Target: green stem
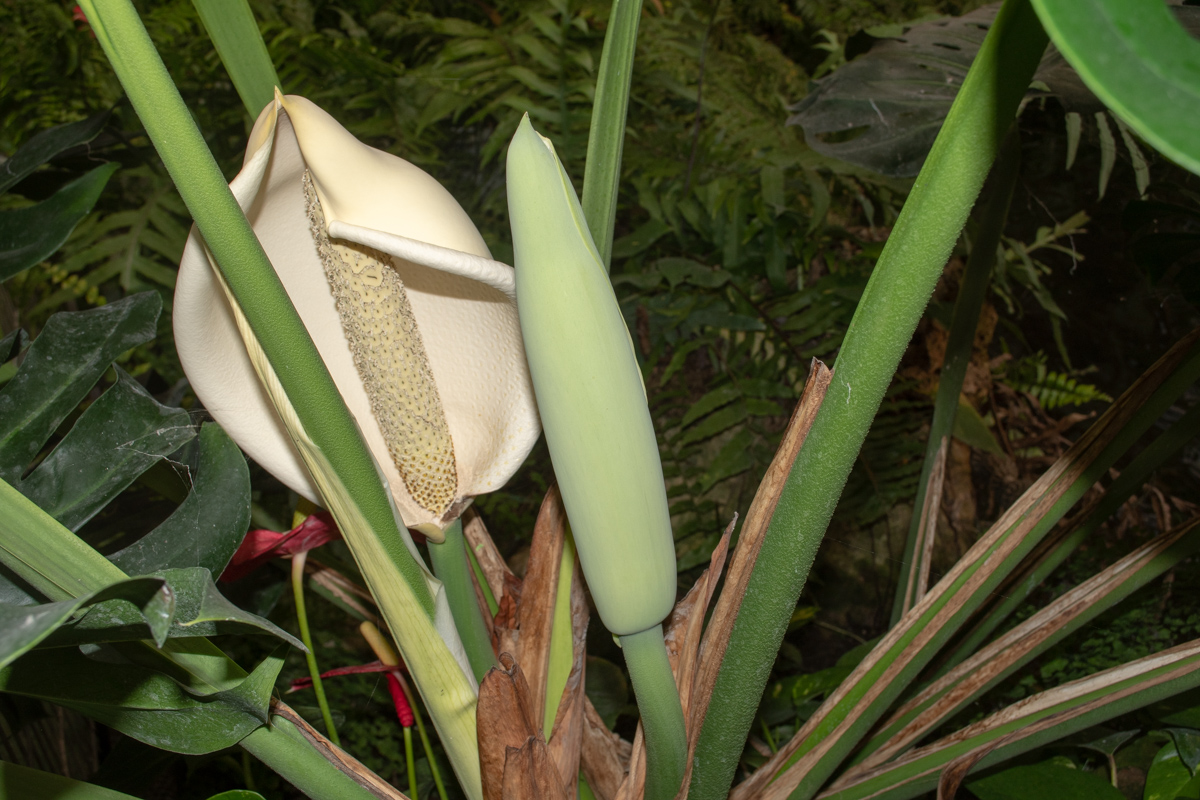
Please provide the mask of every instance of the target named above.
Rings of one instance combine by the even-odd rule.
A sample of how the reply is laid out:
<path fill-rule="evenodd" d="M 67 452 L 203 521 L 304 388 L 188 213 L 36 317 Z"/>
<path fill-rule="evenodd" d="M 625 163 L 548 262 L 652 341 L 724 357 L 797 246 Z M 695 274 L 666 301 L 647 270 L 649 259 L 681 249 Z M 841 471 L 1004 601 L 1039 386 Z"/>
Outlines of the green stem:
<path fill-rule="evenodd" d="M 1007 216 L 1020 165 L 1020 140 L 1014 129 L 998 157 L 992 172 L 993 190 L 982 210 L 979 231 L 966 264 L 952 318 L 924 460 L 903 560 L 907 576 L 902 576 L 897 588 L 891 623 L 894 627 L 903 614 L 919 600 L 917 576 L 928 569 L 922 548 L 918 546 L 923 528 L 936 525 L 936 520 L 926 520 L 924 511 L 930 490 L 941 494 L 941 487 L 931 487 L 931 478 L 944 440 L 952 435 L 959 400 L 973 348 L 975 334 Z"/>
<path fill-rule="evenodd" d="M 409 699 L 418 732 L 440 800 L 449 800 L 431 743 L 425 728 L 422 716 L 415 701 L 415 696 L 411 691 L 401 675 L 397 674 L 397 678 L 401 681 L 402 686 Z"/>
<path fill-rule="evenodd" d="M 355 424 L 305 327 L 231 191 L 138 16 L 130 0 L 80 0 L 94 32 L 221 271 L 294 408 L 302 426 L 327 459 L 363 513 L 391 561 L 431 619 L 434 614 L 433 597 L 398 528 L 390 499 Z"/>
<path fill-rule="evenodd" d="M 837 358 L 833 380 L 803 448 L 794 463 L 769 526 L 725 654 L 696 749 L 689 797 L 701 800 L 725 797 L 777 652 L 816 553 L 873 418 L 998 151 L 1048 40 L 1027 0 L 1006 0 L 980 49 L 889 238 L 861 300 Z"/>
<path fill-rule="evenodd" d="M 490 613 L 494 617 L 499 609 L 498 603 L 487 580 L 481 565 L 473 548 L 466 542 L 466 552 L 477 582 L 483 594 Z"/>
<path fill-rule="evenodd" d="M 647 753 L 645 800 L 669 800 L 677 795 L 681 786 L 686 766 L 688 746 L 678 690 L 669 665 L 661 624 L 641 632 L 619 637 L 640 713 Z"/>
<path fill-rule="evenodd" d="M 375 795 L 321 756 L 287 718 L 276 716 L 271 718 L 271 726 L 259 727 L 238 744 L 287 781 L 310 797 L 334 800 L 375 800 Z"/>
<path fill-rule="evenodd" d="M 256 119 L 264 107 L 273 101 L 275 87 L 282 87 L 247 0 L 193 0 L 193 4 L 251 118 Z"/>
<path fill-rule="evenodd" d="M 412 726 L 404 726 L 403 731 L 407 774 L 410 798 L 414 800 L 418 799 L 418 790 L 416 778 L 413 743 L 412 738 Z"/>
<path fill-rule="evenodd" d="M 613 0 L 600 62 L 590 127 L 581 202 L 583 212 L 602 262 L 607 269 L 610 265 L 627 112 L 642 0 Z"/>
<path fill-rule="evenodd" d="M 434 573 L 444 585 L 450 610 L 476 680 L 481 682 L 488 671 L 498 665 L 489 634 L 477 599 L 463 535 L 461 519 L 455 521 L 445 530 L 445 540 L 441 543 L 428 542 L 428 547 Z"/>
<path fill-rule="evenodd" d="M 340 740 L 337 733 L 323 687 L 320 670 L 317 663 L 307 618 L 304 594 L 304 570 L 308 551 L 301 551 L 292 557 L 291 580 L 300 636 L 307 650 L 305 654 L 309 673 L 312 680 L 314 693 L 324 721 L 328 738 L 336 745 L 340 747 Z"/>

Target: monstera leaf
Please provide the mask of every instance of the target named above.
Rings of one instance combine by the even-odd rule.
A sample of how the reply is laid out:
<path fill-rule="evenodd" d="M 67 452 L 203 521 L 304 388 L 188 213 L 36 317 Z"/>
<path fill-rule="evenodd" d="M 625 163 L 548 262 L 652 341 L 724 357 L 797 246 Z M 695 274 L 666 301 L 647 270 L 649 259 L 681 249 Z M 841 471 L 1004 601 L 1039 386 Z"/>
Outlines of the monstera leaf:
<path fill-rule="evenodd" d="M 792 108 L 796 112 L 786 123 L 802 126 L 808 145 L 818 152 L 893 177 L 913 177 L 919 170 L 998 9 L 999 3 L 987 5 L 958 18 L 948 17 L 905 26 L 889 26 L 867 32 L 878 34 L 877 42 L 866 52 L 817 83 L 808 96 Z M 1058 97 L 1069 110 L 1090 113 L 1105 108 L 1063 56 L 1052 46 L 1042 60 L 1033 85 Z M 1200 31 L 1200 8 L 1177 7 L 1170 9 L 1186 30 Z M 1108 51 L 1093 47 L 1097 57 Z"/>
<path fill-rule="evenodd" d="M 29 207 L 0 211 L 0 282 L 38 263 L 58 249 L 78 224 L 91 210 L 118 164 L 108 163 L 97 167 L 63 186 L 49 198 Z M 6 191 L 57 155 L 92 140 L 102 129 L 108 117 L 106 113 L 82 121 L 52 128 L 35 135 L 16 153 L 0 165 L 0 193 Z"/>

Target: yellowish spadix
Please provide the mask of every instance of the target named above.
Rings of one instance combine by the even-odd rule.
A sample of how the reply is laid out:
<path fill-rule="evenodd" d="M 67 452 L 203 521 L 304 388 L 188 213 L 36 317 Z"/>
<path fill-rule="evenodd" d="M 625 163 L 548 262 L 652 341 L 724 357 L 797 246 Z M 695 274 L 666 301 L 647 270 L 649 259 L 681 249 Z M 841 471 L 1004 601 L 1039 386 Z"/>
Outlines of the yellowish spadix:
<path fill-rule="evenodd" d="M 257 119 L 241 172 L 230 184 L 355 419 L 391 491 L 404 523 L 438 539 L 474 496 L 500 488 L 523 461 L 538 436 L 539 426 L 517 321 L 513 269 L 492 259 L 481 237 L 455 199 L 430 176 L 405 160 L 363 145 L 321 109 L 301 97 L 278 97 Z M 181 263 L 174 309 L 174 330 L 182 364 L 204 406 L 251 457 L 299 494 L 321 503 L 318 488 L 255 374 L 226 297 L 198 236 L 193 232 Z"/>

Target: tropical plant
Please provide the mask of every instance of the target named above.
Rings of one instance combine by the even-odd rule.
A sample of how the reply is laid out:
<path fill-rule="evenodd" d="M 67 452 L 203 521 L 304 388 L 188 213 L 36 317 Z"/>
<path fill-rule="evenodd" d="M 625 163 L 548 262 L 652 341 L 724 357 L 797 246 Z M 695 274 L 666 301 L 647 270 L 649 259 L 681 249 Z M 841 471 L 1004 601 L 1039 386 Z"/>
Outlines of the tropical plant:
<path fill-rule="evenodd" d="M 1147 143 L 1194 172 L 1200 163 L 1191 133 L 1200 104 L 1192 75 L 1200 52 L 1168 11 L 1121 0 L 1006 0 L 987 29 L 885 244 L 850 256 L 878 259 L 866 284 L 838 269 L 804 287 L 784 267 L 803 245 L 786 232 L 825 216 L 815 202 L 806 214 L 784 202 L 785 170 L 830 193 L 815 167 L 830 167 L 783 132 L 726 126 L 729 169 L 688 158 L 682 185 L 642 171 L 633 180 L 644 215 L 613 241 L 641 3 L 614 2 L 598 63 L 585 56 L 595 29 L 567 4 L 489 32 L 417 15 L 417 30 L 456 37 L 462 53 L 486 51 L 493 67 L 454 75 L 454 88 L 432 92 L 416 127 L 471 113 L 476 101 L 505 111 L 479 151 L 493 159 L 508 141 L 508 213 L 482 193 L 476 208 L 512 220 L 517 302 L 534 385 L 562 489 L 550 488 L 538 516 L 524 580 L 512 574 L 479 516 L 467 518 L 455 492 L 421 522 L 435 578 L 373 454 L 321 351 L 339 332 L 304 323 L 251 225 L 227 181 L 132 3 L 85 0 L 81 8 L 196 224 L 196 239 L 233 321 L 228 357 L 248 360 L 294 449 L 299 479 L 329 510 L 355 564 L 315 567 L 323 588 L 359 617 L 400 704 L 400 661 L 373 624 L 386 623 L 465 797 L 573 797 L 579 773 L 600 797 L 911 797 L 934 788 L 950 797 L 971 773 L 1200 686 L 1195 639 L 1033 693 L 980 719 L 961 720 L 964 707 L 1133 592 L 1196 552 L 1195 517 L 1168 528 L 1012 627 L 1009 618 L 1026 597 L 1198 430 L 1200 407 L 1190 409 L 1067 522 L 1060 524 L 1200 375 L 1200 334 L 1185 336 L 1123 393 L 936 583 L 929 568 L 949 445 L 983 299 L 997 254 L 1023 265 L 1037 286 L 1033 249 L 1051 246 L 1080 220 L 1038 234 L 1032 247 L 1002 236 L 1013 190 L 1013 121 L 1050 36 L 1094 93 Z M 318 691 L 328 740 L 270 694 L 282 660 L 275 651 L 248 674 L 207 638 L 234 631 L 264 633 L 310 651 L 302 596 L 309 547 L 332 534 L 327 523 L 302 522 L 286 537 L 243 537 L 251 512 L 246 464 L 224 431 L 157 402 L 112 362 L 154 336 L 161 299 L 145 292 L 87 311 L 52 315 L 33 341 L 15 331 L 1 342 L 5 363 L 20 358 L 0 393 L 0 561 L 4 563 L 0 690 L 70 707 L 146 744 L 195 755 L 238 745 L 311 797 L 399 796 L 338 746 L 334 718 Z M 888 394 L 906 348 L 990 172 L 994 175 L 951 319 L 927 452 L 888 480 L 919 493 L 890 630 L 825 671 L 791 680 L 782 717 L 794 720 L 788 741 L 774 740 L 753 771 L 731 789 L 775 659 L 837 502 Z M 393 258 L 483 284 L 507 304 L 512 275 L 484 257 L 336 218 L 332 179 L 314 169 L 293 195 L 308 203 L 281 235 L 333 250 L 368 285 Z M 268 170 L 261 136 L 305 101 L 286 99 L 247 4 L 230 17 L 197 0 L 205 25 L 249 113 L 263 121 L 252 133 L 246 172 Z M 105 556 L 74 533 L 159 460 L 183 447 L 190 489 L 175 512 L 143 538 Z M 585 693 L 586 575 L 604 625 L 623 640 L 642 721 L 630 744 L 611 732 Z M 17 273 L 52 253 L 96 199 L 87 179 L 36 206 L 11 210 L 2 255 Z M 212 577 L 288 552 L 305 643 L 223 598 Z M 795 394 L 801 395 L 737 536 L 712 537 L 714 506 L 667 504 L 669 490 L 693 498 L 744 472 Z M 693 353 L 719 366 L 722 382 L 673 410 L 661 481 L 650 436 L 650 403 L 670 404 L 670 381 Z M 1187 792 L 1197 765 L 1192 708 L 1161 715 L 1170 728 L 1152 768 L 1155 791 Z M 979 797 L 999 796 L 1016 781 L 1102 792 L 1111 785 L 1046 762 L 994 773 L 969 784 Z M 658 631 L 674 597 L 667 517 L 674 516 L 703 571 Z M 87 126 L 50 131 L 4 164 L 28 171 L 93 130 Z M 4 785 L 121 795 L 5 764 Z M 656 251 L 666 235 L 720 253 L 722 268 Z M 168 202 L 151 220 L 162 240 L 134 238 L 164 256 L 181 212 Z M 1105 758 L 1114 783 L 1125 731 L 1083 743 Z M 856 170 L 840 166 L 835 186 L 856 196 L 869 219 L 874 207 Z M 472 390 L 430 371 L 414 378 L 433 394 Z M 401 455 L 425 464 L 445 454 L 418 435 Z M 637 367 L 658 349 L 669 361 L 654 384 Z M 1089 394 L 1042 369 L 1033 386 Z M 153 271 L 128 249 L 129 288 Z M 353 142 L 343 160 L 394 161 Z M 584 124 L 590 117 L 581 193 L 575 190 Z M 383 16 L 395 36 L 415 35 L 406 18 Z M 683 299 L 652 290 L 662 285 L 703 289 Z M 524 59 L 559 72 L 557 84 L 542 81 Z M 348 59 L 374 55 L 354 44 L 332 49 Z M 733 66 L 712 82 L 736 95 Z M 566 155 L 534 131 L 530 120 L 554 133 Z M 57 233 L 24 223 L 34 213 L 53 221 Z M 454 72 L 454 48 L 428 67 Z M 803 362 L 836 351 L 834 369 Z M 703 135 L 699 96 L 690 147 Z M 612 258 L 625 258 L 625 271 L 605 280 Z M 409 786 L 415 788 L 411 737 L 406 738 Z M 777 137 L 744 162 L 742 148 Z M 762 192 L 744 191 L 746 163 Z M 612 284 L 632 287 L 622 309 Z M 329 141 L 351 139 L 330 120 Z M 901 424 L 875 436 L 911 436 Z"/>

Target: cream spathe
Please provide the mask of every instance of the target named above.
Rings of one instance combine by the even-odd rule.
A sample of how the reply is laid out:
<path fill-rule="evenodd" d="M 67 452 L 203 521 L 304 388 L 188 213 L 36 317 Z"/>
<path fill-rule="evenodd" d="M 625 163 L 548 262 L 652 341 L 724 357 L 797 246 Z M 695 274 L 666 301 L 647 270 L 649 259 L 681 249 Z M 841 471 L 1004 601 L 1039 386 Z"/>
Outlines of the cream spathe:
<path fill-rule="evenodd" d="M 436 538 L 476 495 L 499 489 L 522 463 L 540 432 L 516 311 L 512 268 L 492 260 L 482 238 L 454 198 L 430 176 L 406 161 L 362 144 L 321 109 L 301 97 L 287 96 L 264 109 L 253 130 L 241 172 L 230 185 L 318 349 L 388 483 L 404 523 Z M 174 307 L 175 334 L 181 361 L 196 393 L 213 416 L 252 458 L 298 493 L 320 503 L 319 492 L 254 371 L 224 290 L 198 234 L 193 230 L 181 262 Z"/>

